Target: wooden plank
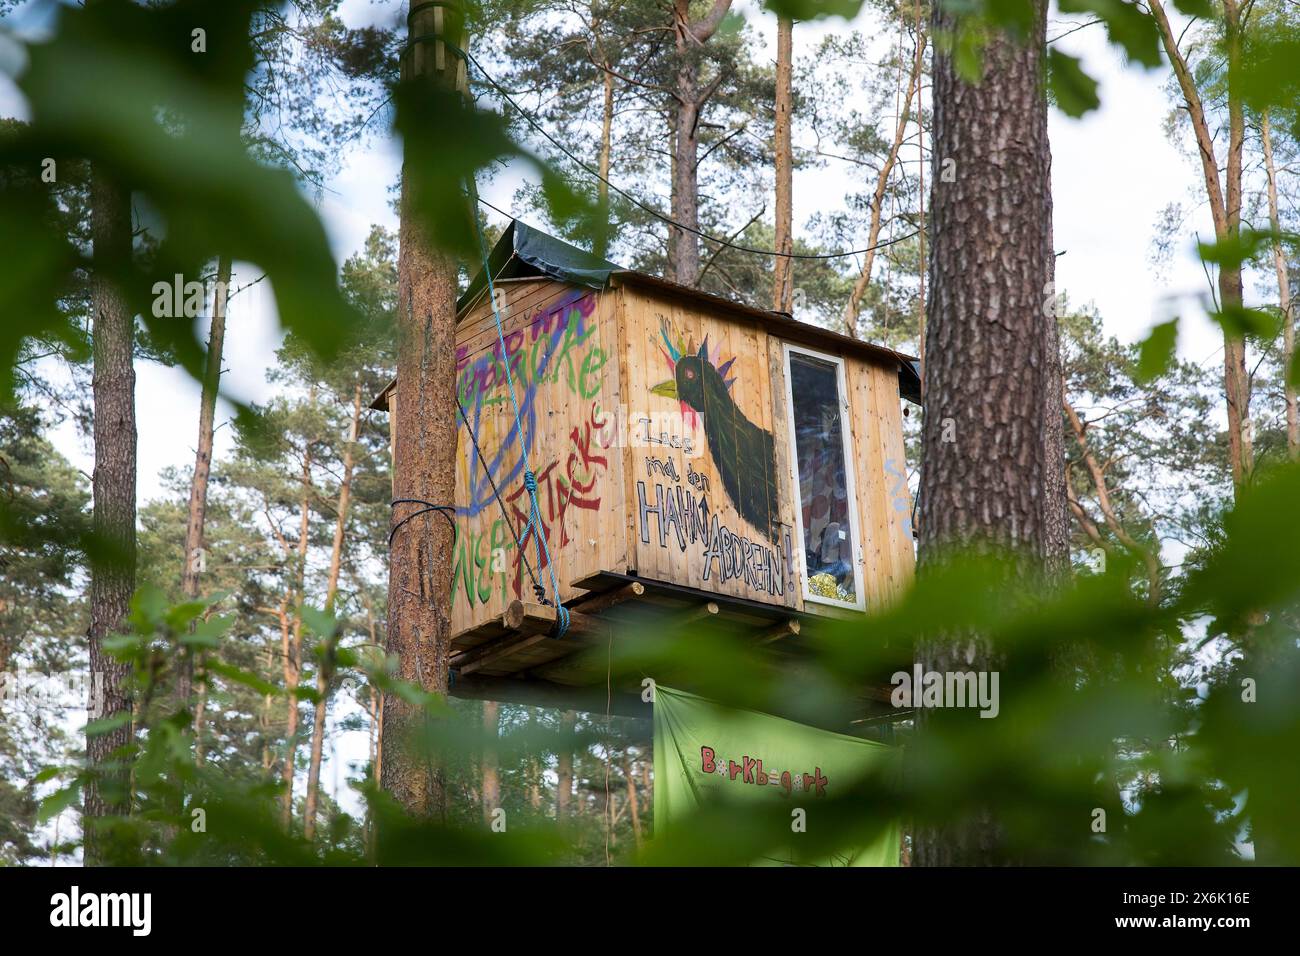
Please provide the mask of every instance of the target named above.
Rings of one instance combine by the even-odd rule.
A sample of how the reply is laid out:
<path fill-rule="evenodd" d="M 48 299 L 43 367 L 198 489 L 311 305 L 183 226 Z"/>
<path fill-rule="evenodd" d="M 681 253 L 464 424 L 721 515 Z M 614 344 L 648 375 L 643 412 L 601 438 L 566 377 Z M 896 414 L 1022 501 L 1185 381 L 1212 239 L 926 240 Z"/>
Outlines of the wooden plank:
<path fill-rule="evenodd" d="M 884 522 L 887 545 L 890 552 L 892 573 L 886 586 L 885 603 L 896 599 L 909 586 L 914 577 L 915 561 L 915 543 L 912 532 L 912 501 L 906 475 L 908 467 L 902 425 L 902 403 L 889 379 L 890 369 L 878 366 L 873 369 L 874 386 L 880 425 L 879 432 L 880 453 L 885 479 L 885 505 Z"/>
<path fill-rule="evenodd" d="M 771 518 L 749 496 L 756 487 L 768 497 L 768 479 L 776 472 L 777 464 L 752 458 L 757 444 L 717 441 L 716 448 L 729 459 L 715 462 L 709 435 L 752 434 L 750 427 L 771 434 L 772 422 L 766 343 L 750 326 L 727 319 L 687 301 L 627 288 L 625 329 L 628 339 L 627 390 L 634 434 L 640 420 L 650 419 L 654 438 L 665 432 L 669 443 L 642 440 L 630 458 L 626 492 L 631 562 L 640 578 L 690 586 L 706 591 L 775 604 L 792 603 L 781 552 L 770 540 Z M 676 378 L 664 354 L 670 347 L 662 341 L 665 325 L 673 345 L 688 360 L 708 341 L 710 365 L 730 361 L 724 377 L 736 380 L 729 392 L 699 389 L 693 414 L 682 415 L 680 400 L 652 392 L 655 385 Z M 688 494 L 691 502 L 707 501 L 707 519 L 680 533 Z M 646 505 L 644 525 L 640 502 L 644 493 Z"/>
<path fill-rule="evenodd" d="M 786 566 L 786 605 L 799 610 L 804 610 L 802 568 L 795 549 L 802 546 L 797 540 L 795 509 L 799 507 L 793 464 L 794 452 L 790 444 L 790 425 L 787 407 L 788 384 L 786 380 L 783 342 L 769 335 L 766 340 L 768 355 L 769 403 L 772 410 L 772 431 L 774 436 L 775 460 L 779 493 L 779 511 L 784 532 L 781 554 Z"/>
<path fill-rule="evenodd" d="M 672 624 L 678 628 L 691 624 L 716 619 L 720 611 L 719 604 L 715 601 L 708 601 L 679 615 Z"/>
<path fill-rule="evenodd" d="M 481 302 L 465 314 L 458 335 L 461 397 L 484 457 L 479 459 L 463 423 L 458 433 L 457 503 L 459 507 L 453 590 L 453 631 L 460 633 L 499 618 L 510 601 L 530 592 L 534 576 L 549 592 L 551 568 L 539 567 L 537 537 L 543 535 L 560 584 L 560 600 L 570 601 L 580 593 L 566 583 L 622 559 L 625 548 L 620 540 L 601 531 L 622 506 L 622 473 L 605 448 L 614 438 L 603 434 L 599 409 L 614 397 L 617 381 L 606 374 L 615 364 L 608 351 L 618 336 L 598 293 L 551 281 L 513 284 L 503 290 L 508 306 L 503 325 L 510 347 L 516 394 L 524 412 L 529 464 L 537 478 L 541 525 L 530 527 L 519 438 L 505 380 L 489 301 Z M 575 303 L 559 313 L 553 307 L 567 297 Z M 523 534 L 526 556 L 521 556 L 516 537 Z"/>
<path fill-rule="evenodd" d="M 756 644 L 765 645 L 790 637 L 799 636 L 801 629 L 801 622 L 796 618 L 787 618 L 776 625 L 757 635 Z"/>
<path fill-rule="evenodd" d="M 459 675 L 467 675 L 513 655 L 535 643 L 548 639 L 550 635 L 547 630 L 513 633 L 489 642 L 455 656 L 450 660 L 450 667 Z"/>
<path fill-rule="evenodd" d="M 502 615 L 502 623 L 508 630 L 529 633 L 539 632 L 545 634 L 557 633 L 560 615 L 554 606 L 531 602 L 514 600 Z M 609 623 L 593 615 L 577 611 L 569 611 L 569 624 L 564 636 L 606 636 L 610 627 Z"/>
<path fill-rule="evenodd" d="M 633 582 L 586 599 L 579 599 L 577 606 L 583 614 L 596 614 L 622 603 L 644 597 L 646 590 L 645 586 L 639 582 Z"/>

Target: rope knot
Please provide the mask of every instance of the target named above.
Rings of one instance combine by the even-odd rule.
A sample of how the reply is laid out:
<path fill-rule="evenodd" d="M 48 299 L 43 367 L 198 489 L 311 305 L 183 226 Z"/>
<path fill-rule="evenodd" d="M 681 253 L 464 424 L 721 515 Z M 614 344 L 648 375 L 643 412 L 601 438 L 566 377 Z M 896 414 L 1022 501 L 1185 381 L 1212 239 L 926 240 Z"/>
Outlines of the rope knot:
<path fill-rule="evenodd" d="M 525 470 L 523 479 L 526 490 L 531 494 L 535 494 L 537 490 L 537 480 L 533 470 Z"/>

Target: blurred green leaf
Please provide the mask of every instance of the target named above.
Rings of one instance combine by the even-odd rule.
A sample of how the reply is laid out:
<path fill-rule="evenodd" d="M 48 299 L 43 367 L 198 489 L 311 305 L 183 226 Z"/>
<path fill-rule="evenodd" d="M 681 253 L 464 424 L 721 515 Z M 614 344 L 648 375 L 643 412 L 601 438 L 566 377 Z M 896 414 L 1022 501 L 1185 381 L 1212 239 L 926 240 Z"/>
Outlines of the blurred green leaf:
<path fill-rule="evenodd" d="M 1278 327 L 1278 317 L 1266 311 L 1237 304 L 1232 304 L 1211 313 L 1211 317 L 1217 322 L 1230 334 L 1237 336 L 1251 336 L 1266 340 L 1271 338 L 1276 334 Z"/>
<path fill-rule="evenodd" d="M 337 619 L 330 613 L 304 604 L 299 608 L 304 624 L 314 633 L 322 637 L 332 637 L 339 631 L 339 625 Z"/>
<path fill-rule="evenodd" d="M 765 7 L 778 16 L 797 21 L 811 21 L 832 16 L 850 20 L 857 16 L 863 4 L 863 0 L 765 0 Z"/>
<path fill-rule="evenodd" d="M 1174 359 L 1178 332 L 1178 318 L 1155 325 L 1140 345 L 1135 380 L 1141 383 L 1149 383 L 1164 374 Z"/>
<path fill-rule="evenodd" d="M 82 785 L 80 781 L 76 781 L 67 787 L 57 791 L 41 800 L 37 813 L 37 823 L 45 823 L 65 810 L 76 805 L 79 797 Z"/>
<path fill-rule="evenodd" d="M 129 711 L 115 714 L 109 717 L 89 721 L 86 725 L 84 733 L 88 736 L 101 736 L 123 727 L 130 725 L 133 716 Z"/>
<path fill-rule="evenodd" d="M 1085 73 L 1080 66 L 1078 59 L 1053 47 L 1048 52 L 1049 84 L 1056 104 L 1065 114 L 1077 118 L 1098 107 L 1100 102 L 1097 92 L 1097 82 Z"/>
<path fill-rule="evenodd" d="M 209 671 L 236 683 L 246 686 L 263 695 L 275 695 L 278 688 L 254 674 L 218 660 L 210 658 L 204 662 L 204 667 Z"/>
<path fill-rule="evenodd" d="M 1122 48 L 1130 59 L 1149 68 L 1159 67 L 1162 63 L 1159 32 L 1152 17 L 1135 3 L 1124 0 L 1061 0 L 1059 6 L 1062 13 L 1091 13 L 1103 20 L 1110 40 Z"/>
<path fill-rule="evenodd" d="M 1253 260 L 1262 252 L 1270 248 L 1274 237 L 1271 232 L 1242 228 L 1236 236 L 1232 236 L 1210 243 L 1198 242 L 1197 247 L 1199 256 L 1203 261 L 1213 263 L 1225 268 L 1235 268 Z"/>

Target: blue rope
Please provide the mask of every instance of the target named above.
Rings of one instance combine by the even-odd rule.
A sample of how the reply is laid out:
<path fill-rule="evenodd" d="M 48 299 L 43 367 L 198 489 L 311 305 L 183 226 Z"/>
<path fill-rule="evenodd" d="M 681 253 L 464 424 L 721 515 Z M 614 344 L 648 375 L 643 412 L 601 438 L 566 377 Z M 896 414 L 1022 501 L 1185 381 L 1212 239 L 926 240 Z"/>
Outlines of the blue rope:
<path fill-rule="evenodd" d="M 543 565 L 548 569 L 554 605 L 557 611 L 557 637 L 563 637 L 569 628 L 570 614 L 561 602 L 553 564 L 543 530 L 537 494 L 537 479 L 529 464 L 527 445 L 522 424 L 522 416 L 514 385 L 504 334 L 503 325 L 497 302 L 487 247 L 477 216 L 477 192 L 472 177 L 467 181 L 471 194 L 470 217 L 473 221 L 500 348 L 501 360 L 504 367 L 524 464 L 524 485 L 528 494 L 530 507 L 528 522 L 520 536 L 521 543 L 531 528 L 536 543 L 539 568 Z"/>

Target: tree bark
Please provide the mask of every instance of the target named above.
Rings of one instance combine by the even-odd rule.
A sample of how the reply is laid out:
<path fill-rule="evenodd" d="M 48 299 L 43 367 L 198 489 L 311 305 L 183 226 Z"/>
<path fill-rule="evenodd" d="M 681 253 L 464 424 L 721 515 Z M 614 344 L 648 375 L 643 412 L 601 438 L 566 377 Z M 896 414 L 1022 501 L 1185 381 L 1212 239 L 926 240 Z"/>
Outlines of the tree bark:
<path fill-rule="evenodd" d="M 1048 341 L 1055 338 L 1055 310 L 1043 307 L 1052 272 L 1050 153 L 1043 77 L 1046 0 L 1034 0 L 1035 23 L 1024 41 L 993 34 L 984 50 L 984 78 L 973 86 L 962 79 L 950 54 L 935 49 L 930 274 L 926 352 L 926 397 L 921 488 L 920 552 L 922 569 L 965 545 L 1014 553 L 1028 570 L 1046 566 L 1050 544 L 1048 529 L 1047 390 L 1053 388 L 1056 427 L 1060 429 L 1060 381 L 1053 387 Z M 987 807 L 958 820 L 916 827 L 914 865 L 974 865 L 1005 862 L 1004 835 L 994 808 Z M 921 642 L 917 659 L 929 671 L 999 670 L 999 652 L 979 634 Z M 936 3 L 932 22 L 934 35 L 954 29 L 953 15 Z M 937 174 L 948 159 L 956 163 L 956 181 L 943 182 Z M 936 718 L 921 712 L 922 728 Z"/>
<path fill-rule="evenodd" d="M 1149 6 L 1187 108 L 1201 159 L 1203 177 L 1217 241 L 1232 242 L 1239 236 L 1242 192 L 1242 158 L 1244 143 L 1244 118 L 1241 97 L 1235 78 L 1241 54 L 1240 8 L 1236 0 L 1223 0 L 1223 23 L 1229 67 L 1227 73 L 1228 151 L 1223 183 L 1220 179 L 1214 141 L 1194 75 L 1178 47 L 1177 39 L 1160 0 L 1150 0 Z M 1229 450 L 1234 491 L 1239 491 L 1248 481 L 1254 466 L 1253 443 L 1249 421 L 1250 385 L 1244 338 L 1224 326 L 1224 387 L 1228 424 Z M 1219 307 L 1225 314 L 1243 305 L 1241 264 L 1221 264 L 1218 275 Z"/>
<path fill-rule="evenodd" d="M 411 499 L 446 506 L 454 504 L 457 441 L 455 383 L 456 262 L 435 247 L 417 212 L 418 174 L 403 164 L 398 280 L 398 352 L 393 454 L 394 500 Z M 442 515 L 430 512 L 401 526 L 389 549 L 388 648 L 397 661 L 397 677 L 430 693 L 447 694 L 450 633 L 451 530 Z M 396 693 L 384 698 L 385 723 L 381 784 L 410 814 L 441 817 L 445 812 L 444 774 L 430 754 L 419 752 L 414 737 L 426 714 Z M 455 89 L 458 84 L 458 58 L 446 50 L 439 65 L 434 41 L 418 43 L 403 64 L 403 82 L 428 84 L 430 88 Z M 463 13 L 455 7 L 425 7 L 412 18 L 412 36 L 443 35 L 465 50 Z M 424 505 L 395 504 L 392 527 Z"/>
<path fill-rule="evenodd" d="M 793 252 L 792 227 L 792 31 L 793 21 L 784 17 L 778 17 L 775 101 L 774 150 L 775 180 L 775 250 L 778 254 L 774 259 L 773 282 L 773 310 L 792 314 L 793 302 L 792 260 L 788 255 Z"/>
<path fill-rule="evenodd" d="M 560 726 L 561 742 L 557 757 L 556 819 L 561 822 L 567 818 L 573 790 L 573 761 L 572 738 L 576 724 L 576 712 L 566 711 L 561 715 Z"/>
<path fill-rule="evenodd" d="M 919 277 L 917 313 L 918 317 L 918 362 L 922 386 L 922 401 L 924 402 L 926 318 L 926 207 L 924 145 L 924 51 L 922 42 L 918 42 L 916 47 L 917 103 L 918 183 L 919 220 L 918 227 L 919 261 L 921 265 Z M 923 22 L 920 0 L 914 0 L 915 30 L 918 39 L 923 37 Z M 908 856 L 910 866 L 910 848 Z"/>
<path fill-rule="evenodd" d="M 214 292 L 210 331 L 201 392 L 199 426 L 194 473 L 192 477 L 185 544 L 183 555 L 182 591 L 189 599 L 197 599 L 200 591 L 200 569 L 204 562 L 202 553 L 209 481 L 212 457 L 215 410 L 220 381 L 226 320 L 228 287 L 231 280 L 232 260 L 227 254 L 218 258 L 216 286 Z M 187 651 L 182 663 L 178 683 L 178 697 L 183 706 L 188 707 L 192 696 L 193 660 Z"/>
<path fill-rule="evenodd" d="M 683 285 L 695 286 L 700 276 L 698 165 L 698 126 L 701 112 L 723 78 L 718 76 L 701 90 L 699 86 L 699 52 L 714 34 L 730 8 L 731 0 L 715 0 L 709 13 L 696 22 L 690 19 L 690 0 L 673 0 L 673 16 L 677 62 L 674 92 L 671 218 L 682 226 L 670 226 L 668 237 L 669 265 L 673 280 Z"/>
<path fill-rule="evenodd" d="M 484 701 L 483 706 L 483 724 L 485 740 L 481 763 L 481 794 L 484 823 L 491 826 L 493 811 L 500 806 L 500 786 L 497 747 L 499 732 L 500 704 L 494 701 Z"/>
<path fill-rule="evenodd" d="M 362 410 L 362 386 L 358 376 L 354 384 L 351 418 L 348 439 L 342 457 L 342 470 L 336 507 L 337 511 L 328 575 L 324 610 L 332 614 L 337 593 L 352 490 L 356 447 Z M 314 838 L 319 795 L 319 780 L 326 724 L 328 692 L 334 669 L 332 663 L 338 634 L 332 634 L 325 638 L 324 653 L 317 669 L 316 689 L 318 695 L 314 705 L 312 740 L 305 808 L 304 836 L 309 840 Z"/>
<path fill-rule="evenodd" d="M 624 773 L 631 817 L 631 821 L 635 843 L 638 849 L 642 846 L 643 839 L 639 811 L 639 801 L 634 777 L 632 771 L 632 762 L 625 753 L 623 760 L 622 768 Z"/>
<path fill-rule="evenodd" d="M 130 668 L 104 651 L 103 639 L 125 627 L 136 576 L 136 487 L 137 437 L 134 397 L 134 317 L 122 292 L 106 274 L 107 268 L 128 263 L 133 252 L 130 192 L 97 167 L 92 172 L 92 234 L 94 265 L 92 282 L 93 332 L 93 435 L 95 458 L 93 478 L 93 532 L 104 553 L 92 560 L 90 590 L 89 665 L 91 679 L 89 708 L 91 719 L 127 718 L 124 724 L 108 732 L 87 736 L 87 758 L 92 771 L 83 796 L 84 863 L 94 865 L 105 862 L 109 844 L 96 825 L 106 817 L 127 814 L 130 809 L 130 771 L 104 766 L 125 761 L 114 754 L 133 740 Z"/>
<path fill-rule="evenodd" d="M 609 191 L 608 181 L 611 167 L 612 147 L 612 128 L 614 109 L 614 75 L 606 62 L 603 74 L 603 99 L 601 137 L 598 161 L 600 176 L 596 184 L 598 208 L 601 221 L 593 246 L 593 253 L 601 258 L 605 258 L 608 254 L 611 227 Z"/>
<path fill-rule="evenodd" d="M 295 579 L 292 594 L 293 617 L 291 626 L 288 619 L 288 601 L 282 601 L 280 611 L 287 700 L 286 755 L 284 764 L 281 769 L 284 792 L 282 796 L 282 822 L 287 831 L 292 825 L 293 795 L 299 715 L 299 703 L 296 693 L 300 680 L 302 665 L 302 616 L 300 608 L 305 598 L 305 582 L 310 520 L 311 477 L 312 453 L 310 443 L 304 449 L 300 481 L 302 488 L 300 507 L 300 522 L 299 537 L 295 552 Z M 315 397 L 315 386 L 310 392 L 313 402 Z"/>
<path fill-rule="evenodd" d="M 1261 120 L 1261 137 L 1268 184 L 1269 218 L 1274 237 L 1272 243 L 1275 272 L 1278 285 L 1279 307 L 1283 323 L 1283 367 L 1287 372 L 1284 387 L 1285 415 L 1288 455 L 1293 461 L 1300 457 L 1300 418 L 1297 414 L 1297 394 L 1289 375 L 1295 357 L 1295 326 L 1292 314 L 1290 286 L 1285 251 L 1280 240 L 1281 229 L 1276 175 L 1269 112 L 1265 110 Z"/>

